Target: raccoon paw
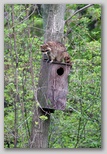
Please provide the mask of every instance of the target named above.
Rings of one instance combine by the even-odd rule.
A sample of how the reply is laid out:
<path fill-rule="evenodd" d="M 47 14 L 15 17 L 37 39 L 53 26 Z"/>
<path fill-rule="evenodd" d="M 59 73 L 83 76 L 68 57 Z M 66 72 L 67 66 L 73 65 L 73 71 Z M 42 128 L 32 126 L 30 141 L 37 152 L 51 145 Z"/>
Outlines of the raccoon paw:
<path fill-rule="evenodd" d="M 52 63 L 54 61 L 52 60 L 49 62 Z"/>

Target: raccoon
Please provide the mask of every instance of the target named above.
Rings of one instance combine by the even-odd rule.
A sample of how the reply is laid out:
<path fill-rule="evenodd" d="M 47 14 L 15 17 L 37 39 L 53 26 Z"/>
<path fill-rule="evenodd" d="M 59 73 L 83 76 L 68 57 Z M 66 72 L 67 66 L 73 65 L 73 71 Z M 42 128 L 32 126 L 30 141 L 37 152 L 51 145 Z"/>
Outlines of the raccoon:
<path fill-rule="evenodd" d="M 41 46 L 41 51 L 42 53 L 47 55 L 49 61 L 51 62 L 56 61 L 60 62 L 64 61 L 66 63 L 70 63 L 70 57 L 68 53 L 69 52 L 67 52 L 65 47 L 62 43 L 53 41 L 48 41 L 48 42 L 42 45 Z"/>

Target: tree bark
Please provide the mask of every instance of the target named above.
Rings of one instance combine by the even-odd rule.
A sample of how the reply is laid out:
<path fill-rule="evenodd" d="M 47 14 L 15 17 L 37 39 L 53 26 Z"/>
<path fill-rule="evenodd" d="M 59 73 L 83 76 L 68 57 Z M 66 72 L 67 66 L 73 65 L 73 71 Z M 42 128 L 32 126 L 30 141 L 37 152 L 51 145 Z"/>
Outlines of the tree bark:
<path fill-rule="evenodd" d="M 47 4 L 43 5 L 43 12 L 44 28 L 45 32 L 44 37 L 44 42 L 51 40 L 56 41 L 62 41 L 62 40 L 64 33 L 64 19 L 65 7 L 67 7 L 63 4 Z"/>
<path fill-rule="evenodd" d="M 35 105 L 34 110 L 35 108 L 34 113 L 32 125 L 33 126 L 32 129 L 31 137 L 30 142 L 30 148 L 48 148 L 48 129 L 50 122 L 50 115 L 43 111 L 42 110 L 41 108 L 37 108 Z M 48 119 L 46 120 L 42 120 L 40 117 L 44 115 L 47 116 Z"/>
<path fill-rule="evenodd" d="M 45 33 L 44 34 L 44 42 L 46 42 L 50 40 L 57 41 L 61 41 L 62 38 L 64 33 L 64 20 L 65 4 L 46 4 L 44 5 L 43 6 L 43 11 L 44 29 Z M 50 122 L 50 109 L 49 111 L 45 111 L 37 105 L 34 108 L 34 113 L 32 125 L 32 128 L 30 142 L 30 148 L 48 148 L 48 133 Z M 41 119 L 40 117 L 44 115 L 45 117 L 46 115 L 48 119 L 46 120 Z M 43 65 L 43 58 L 41 62 L 41 68 Z M 37 98 L 37 96 L 35 96 L 36 100 Z M 35 101 L 39 103 L 38 100 Z M 44 75 L 42 74 L 41 74 L 42 76 Z M 36 93 L 35 95 L 37 95 Z"/>

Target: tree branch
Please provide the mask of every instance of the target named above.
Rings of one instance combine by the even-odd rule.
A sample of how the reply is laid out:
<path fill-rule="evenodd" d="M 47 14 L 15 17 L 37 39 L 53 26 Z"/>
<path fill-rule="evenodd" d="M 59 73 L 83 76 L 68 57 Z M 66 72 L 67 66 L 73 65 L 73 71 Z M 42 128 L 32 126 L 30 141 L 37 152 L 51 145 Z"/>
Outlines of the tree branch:
<path fill-rule="evenodd" d="M 16 59 L 15 73 L 15 77 L 14 75 L 15 82 L 14 80 L 15 84 L 16 92 L 15 96 L 14 105 L 14 112 L 15 114 L 14 117 L 15 115 L 14 119 L 15 117 L 14 122 L 14 148 L 18 147 L 17 146 L 17 138 L 18 134 L 17 123 L 18 114 L 17 113 L 17 104 L 19 100 L 18 84 L 18 55 L 16 47 L 16 34 L 14 26 L 14 21 L 15 17 L 14 12 L 14 5 L 12 4 L 11 8 L 12 6 L 12 12 L 11 16 L 12 20 L 13 32 L 14 45 L 14 49 L 16 58 L 15 61 Z"/>
<path fill-rule="evenodd" d="M 94 4 L 89 4 L 80 9 L 75 12 L 74 13 L 73 15 L 68 18 L 65 22 L 66 25 L 67 23 L 73 16 L 87 8 L 93 5 Z"/>

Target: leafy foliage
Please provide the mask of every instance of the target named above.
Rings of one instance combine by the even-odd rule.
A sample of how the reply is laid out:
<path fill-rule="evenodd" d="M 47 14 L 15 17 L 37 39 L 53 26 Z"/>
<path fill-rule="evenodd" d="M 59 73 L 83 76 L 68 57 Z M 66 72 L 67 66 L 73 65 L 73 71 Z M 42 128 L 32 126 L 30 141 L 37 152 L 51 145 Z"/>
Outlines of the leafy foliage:
<path fill-rule="evenodd" d="M 101 148 L 101 5 L 96 4 L 80 12 L 75 15 L 65 24 L 64 31 L 65 32 L 63 40 L 71 57 L 73 67 L 69 76 L 69 92 L 67 98 L 67 103 L 65 111 L 57 111 L 51 114 L 51 121 L 49 133 L 49 148 Z M 40 6 L 34 5 L 29 4 L 21 5 L 16 4 L 14 5 L 6 4 L 4 7 L 4 75 L 5 73 L 4 79 L 5 83 L 4 88 L 4 124 L 5 122 L 4 131 L 4 148 L 12 148 L 16 147 L 20 148 L 24 148 L 28 147 L 28 144 L 30 135 L 33 112 L 33 108 L 35 103 L 35 99 L 34 96 L 36 87 L 37 87 L 40 70 L 40 64 L 42 56 L 40 50 L 40 46 L 43 42 L 43 19 L 42 19 Z M 66 6 L 65 21 L 77 10 L 85 6 L 85 4 L 67 4 Z M 45 121 L 47 118 L 47 116 L 42 116 L 39 118 Z M 35 121 L 35 126 L 39 123 Z M 13 20 L 12 16 L 14 16 L 14 20 Z"/>

